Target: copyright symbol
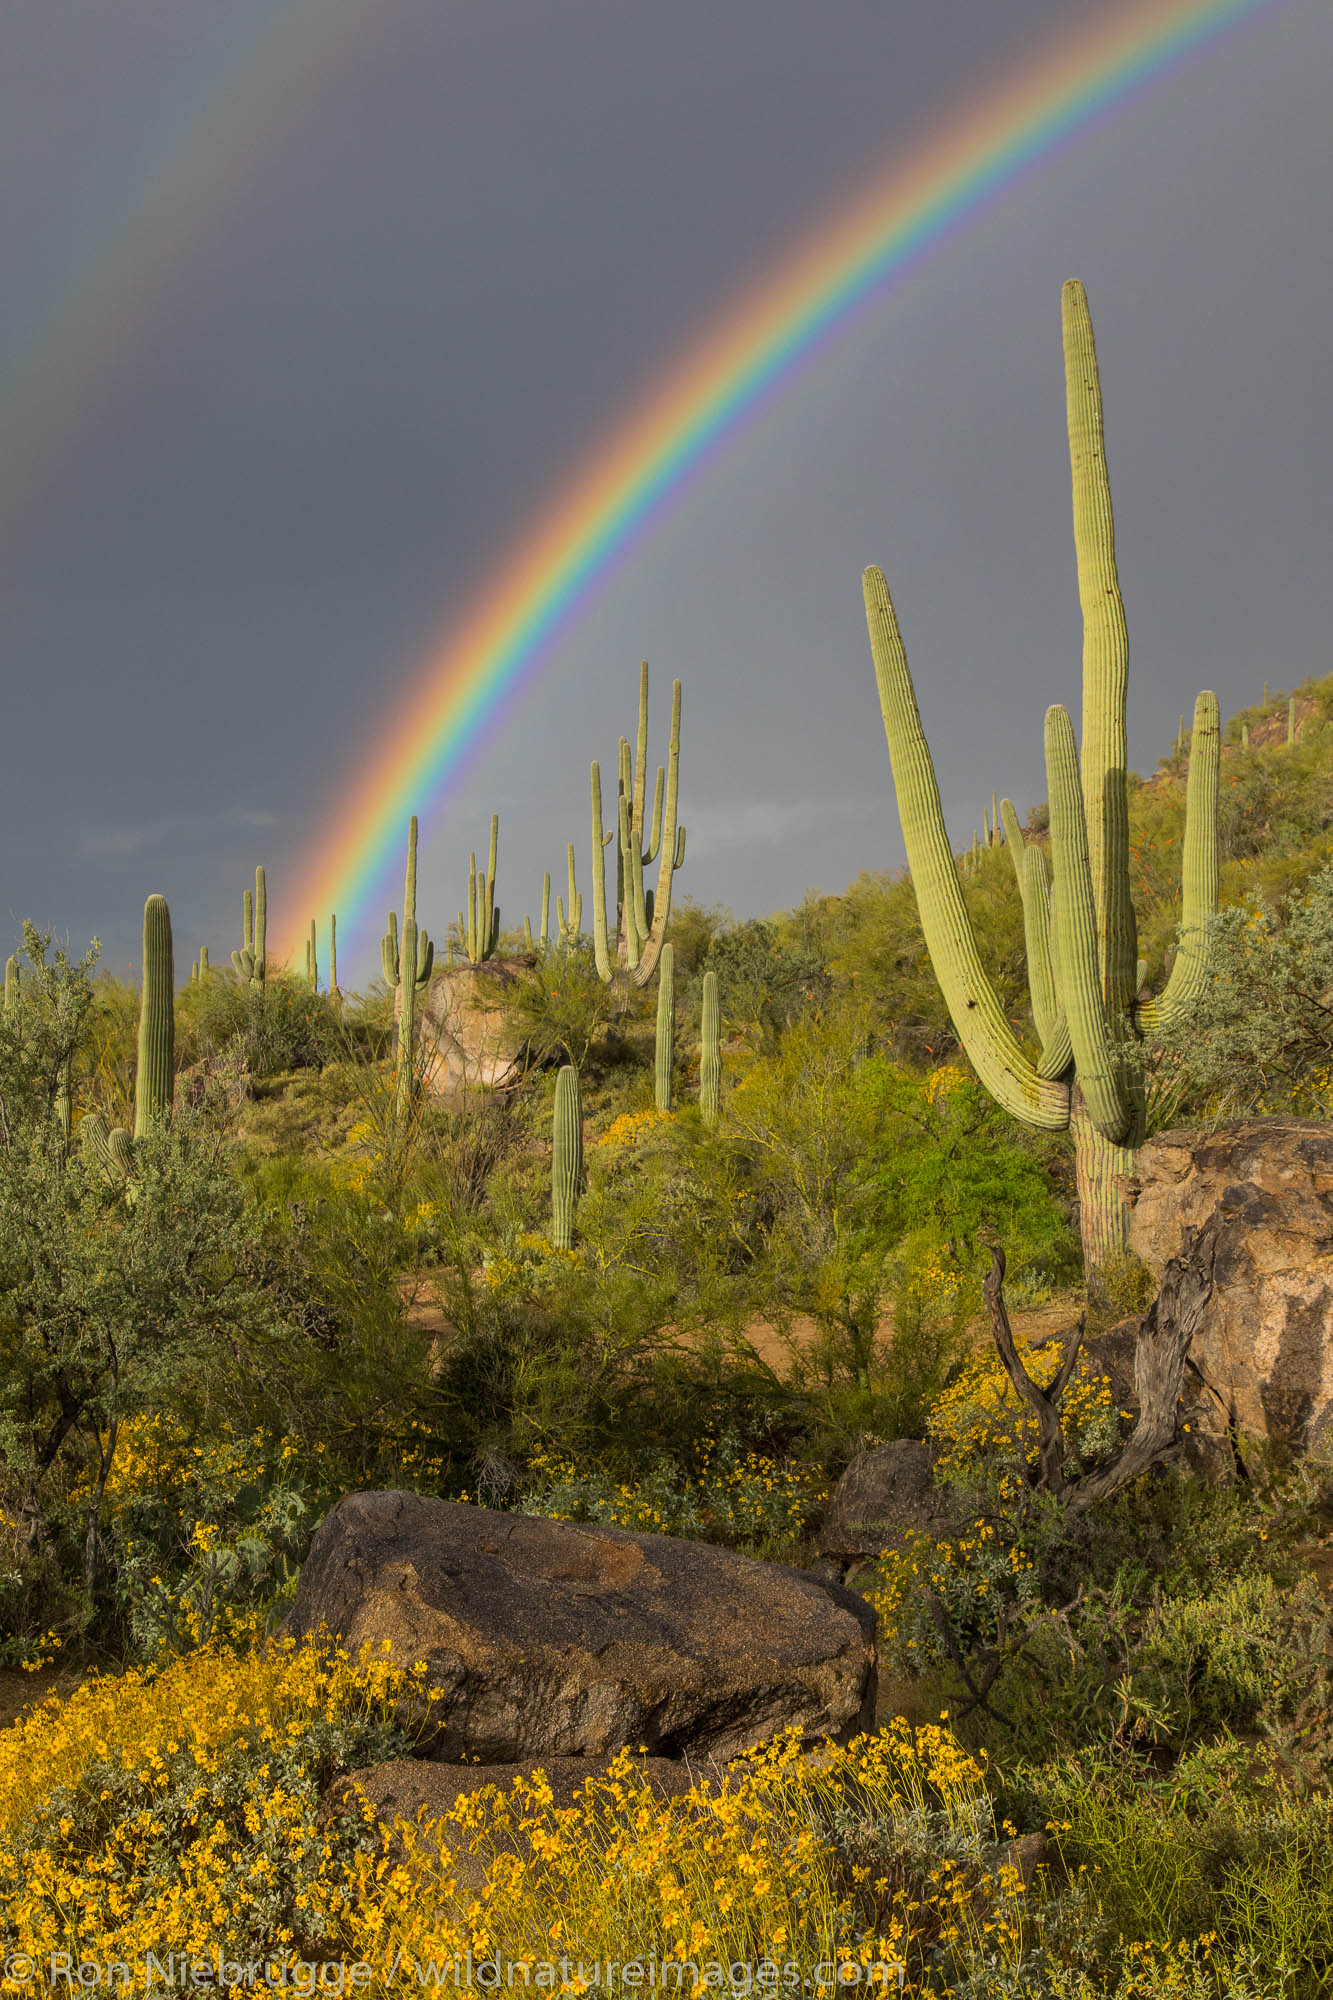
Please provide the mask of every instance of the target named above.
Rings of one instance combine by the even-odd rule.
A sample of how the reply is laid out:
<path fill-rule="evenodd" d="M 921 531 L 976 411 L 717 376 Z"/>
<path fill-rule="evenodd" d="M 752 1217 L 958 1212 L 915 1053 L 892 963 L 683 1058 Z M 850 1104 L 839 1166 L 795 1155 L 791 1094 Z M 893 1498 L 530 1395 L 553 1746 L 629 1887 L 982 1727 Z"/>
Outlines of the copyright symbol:
<path fill-rule="evenodd" d="M 28 1954 L 21 1952 L 8 1954 L 3 1962 L 3 1973 L 6 1980 L 26 1985 L 34 1978 L 36 1967 L 34 1959 Z"/>

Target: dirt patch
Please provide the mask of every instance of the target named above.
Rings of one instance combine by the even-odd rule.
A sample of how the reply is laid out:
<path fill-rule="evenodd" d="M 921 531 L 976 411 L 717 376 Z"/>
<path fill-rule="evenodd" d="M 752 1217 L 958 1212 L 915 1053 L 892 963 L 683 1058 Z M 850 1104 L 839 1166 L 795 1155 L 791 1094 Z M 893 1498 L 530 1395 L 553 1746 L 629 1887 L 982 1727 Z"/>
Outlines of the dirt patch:
<path fill-rule="evenodd" d="M 10 1726 L 53 1693 L 68 1694 L 78 1685 L 83 1676 L 79 1670 L 55 1665 L 31 1672 L 15 1669 L 0 1669 L 0 1727 Z"/>
<path fill-rule="evenodd" d="M 750 1322 L 740 1331 L 739 1339 L 752 1350 L 758 1362 L 782 1377 L 790 1372 L 820 1343 L 820 1330 L 813 1318 L 798 1314 L 783 1329 L 761 1318 Z M 1010 1313 L 1014 1333 L 1020 1342 L 1038 1346 L 1067 1335 L 1077 1323 L 1078 1307 L 1066 1302 Z M 881 1349 L 893 1338 L 894 1324 L 890 1314 L 879 1321 L 876 1328 L 876 1346 Z M 983 1347 L 990 1339 L 989 1322 L 979 1318 L 968 1329 L 970 1340 Z"/>

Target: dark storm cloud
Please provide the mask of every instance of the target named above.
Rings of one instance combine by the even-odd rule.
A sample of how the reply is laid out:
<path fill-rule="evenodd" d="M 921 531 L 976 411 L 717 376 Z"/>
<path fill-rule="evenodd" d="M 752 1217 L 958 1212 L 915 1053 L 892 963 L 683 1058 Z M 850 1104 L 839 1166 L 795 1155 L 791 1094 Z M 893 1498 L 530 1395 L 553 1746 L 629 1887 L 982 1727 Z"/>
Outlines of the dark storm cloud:
<path fill-rule="evenodd" d="M 376 0 L 372 21 L 162 280 L 142 324 L 93 393 L 0 562 L 0 641 L 6 662 L 5 907 L 133 951 L 143 893 L 166 890 L 183 947 L 231 944 L 240 887 L 264 858 L 276 891 L 341 795 L 427 645 L 581 458 L 750 279 L 955 104 L 1103 4 L 774 0 L 625 5 L 622 0 Z M 1040 704 L 1069 688 L 1077 665 L 1058 358 L 1058 280 L 1075 268 L 1088 278 L 1102 344 L 1143 756 L 1203 679 L 1229 700 L 1312 669 L 1327 620 L 1318 376 L 1329 302 L 1323 227 L 1331 189 L 1321 90 L 1333 29 L 1317 5 L 1281 7 L 1022 187 L 757 426 L 627 564 L 457 791 L 431 845 L 432 895 L 448 910 L 492 804 L 502 807 L 502 901 L 517 915 L 573 834 L 584 851 L 586 766 L 632 719 L 634 661 L 686 679 L 685 811 L 700 839 L 680 884 L 703 901 L 766 909 L 898 857 L 859 616 L 856 573 L 872 557 L 891 565 L 962 840 L 993 783 L 1036 791 Z M 174 0 L 19 0 L 0 14 L 0 178 L 15 192 L 0 220 L 0 327 L 12 350 L 200 93 L 272 9 L 181 9 Z"/>

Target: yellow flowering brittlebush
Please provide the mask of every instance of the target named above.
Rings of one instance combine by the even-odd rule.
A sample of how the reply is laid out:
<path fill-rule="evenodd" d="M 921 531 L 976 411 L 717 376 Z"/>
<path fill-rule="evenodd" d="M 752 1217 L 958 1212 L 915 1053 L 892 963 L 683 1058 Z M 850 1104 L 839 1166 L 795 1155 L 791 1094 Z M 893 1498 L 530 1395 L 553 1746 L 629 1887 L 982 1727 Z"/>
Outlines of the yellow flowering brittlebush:
<path fill-rule="evenodd" d="M 1003 1504 L 978 1513 L 950 1537 L 938 1539 L 916 1529 L 905 1533 L 897 1547 L 883 1554 L 864 1593 L 878 1614 L 880 1640 L 887 1656 L 908 1672 L 920 1672 L 945 1658 L 945 1648 L 929 1598 L 945 1611 L 955 1637 L 983 1638 L 1005 1606 L 1037 1602 L 1038 1580 L 1032 1555 L 1024 1539 L 1021 1513 L 1013 1506 L 1038 1455 L 1036 1418 L 1014 1389 L 993 1347 L 977 1353 L 932 1404 L 926 1428 L 937 1449 L 936 1480 L 965 1489 L 981 1485 Z M 1067 1436 L 1078 1457 L 1092 1461 L 1116 1444 L 1121 1419 L 1107 1377 L 1077 1368 L 1060 1409 Z M 1019 1342 L 1025 1367 L 1042 1387 L 1052 1380 L 1062 1359 L 1060 1343 L 1036 1349 Z"/>
<path fill-rule="evenodd" d="M 640 1111 L 621 1113 L 593 1143 L 600 1148 L 632 1147 L 641 1138 L 655 1130 L 675 1122 L 676 1114 L 649 1108 Z"/>
<path fill-rule="evenodd" d="M 829 1994 L 852 1983 L 835 1968 L 861 1968 L 860 1983 L 894 1993 L 945 1992 L 953 1972 L 977 1949 L 1012 1964 L 1022 1952 L 1024 1884 L 998 1843 L 981 1767 L 941 1728 L 912 1729 L 899 1720 L 881 1734 L 808 1757 L 794 1732 L 673 1801 L 659 1798 L 627 1752 L 560 1808 L 544 1775 L 463 1797 L 443 1818 L 394 1826 L 395 1862 L 359 1854 L 346 1945 L 358 1960 L 373 1964 L 490 1957 L 505 1965 L 629 1959 L 691 1967 L 678 1990 L 697 1994 L 706 1986 L 705 1964 L 795 1964 L 804 1976 L 828 1968 L 809 1990 Z M 565 1991 L 586 1986 L 572 1963 Z"/>
<path fill-rule="evenodd" d="M 420 1707 L 424 1666 L 406 1673 L 384 1661 L 288 1642 L 241 1654 L 211 1646 L 162 1668 L 89 1678 L 67 1698 L 51 1698 L 0 1736 L 0 1946 L 44 1964 L 53 1953 L 74 1951 L 89 1960 L 134 1962 L 149 1952 L 226 1949 L 240 1957 L 259 1948 L 300 1958 L 338 1941 L 358 1849 L 373 1843 L 365 1826 L 321 1823 L 320 1792 L 336 1768 L 407 1752 L 411 1739 L 395 1716 L 405 1700 Z"/>

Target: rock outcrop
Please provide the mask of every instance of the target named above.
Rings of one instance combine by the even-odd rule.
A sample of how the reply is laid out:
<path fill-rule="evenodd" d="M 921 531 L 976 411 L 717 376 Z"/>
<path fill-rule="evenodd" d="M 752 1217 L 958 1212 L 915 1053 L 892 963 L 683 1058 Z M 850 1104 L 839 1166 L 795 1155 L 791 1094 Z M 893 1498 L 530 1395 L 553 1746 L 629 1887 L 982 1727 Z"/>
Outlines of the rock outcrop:
<path fill-rule="evenodd" d="M 817 1537 L 818 1574 L 840 1578 L 851 1568 L 877 1558 L 884 1551 L 899 1546 L 911 1530 L 940 1535 L 946 1527 L 945 1501 L 933 1482 L 935 1451 L 929 1444 L 916 1440 L 898 1440 L 864 1449 L 855 1455 L 834 1488 Z"/>
<path fill-rule="evenodd" d="M 500 1090 L 515 1084 L 522 1072 L 526 1055 L 526 1037 L 512 1025 L 510 1009 L 519 982 L 535 961 L 526 957 L 447 966 L 434 972 L 418 1011 L 418 1028 L 427 1084 L 437 1098 L 459 1102 L 470 1092 Z"/>
<path fill-rule="evenodd" d="M 1333 1126 L 1319 1121 L 1273 1118 L 1206 1131 L 1166 1131 L 1148 1142 L 1138 1154 L 1131 1246 L 1157 1277 L 1181 1248 L 1186 1230 L 1197 1230 L 1215 1213 L 1222 1221 L 1213 1300 L 1188 1352 L 1186 1397 L 1195 1450 L 1205 1461 L 1244 1447 L 1245 1439 L 1265 1438 L 1298 1449 L 1326 1447 L 1333 1439 Z"/>
<path fill-rule="evenodd" d="M 346 1495 L 324 1518 L 313 1540 L 285 1632 L 299 1638 L 325 1630 L 354 1653 L 367 1645 L 405 1667 L 426 1661 L 426 1688 L 439 1690 L 421 1753 L 443 1762 L 515 1763 L 554 1756 L 606 1758 L 625 1745 L 668 1757 L 725 1762 L 793 1725 L 808 1738 L 848 1738 L 873 1721 L 874 1615 L 864 1600 L 797 1569 L 753 1561 L 699 1542 L 503 1513 L 397 1491 Z"/>

